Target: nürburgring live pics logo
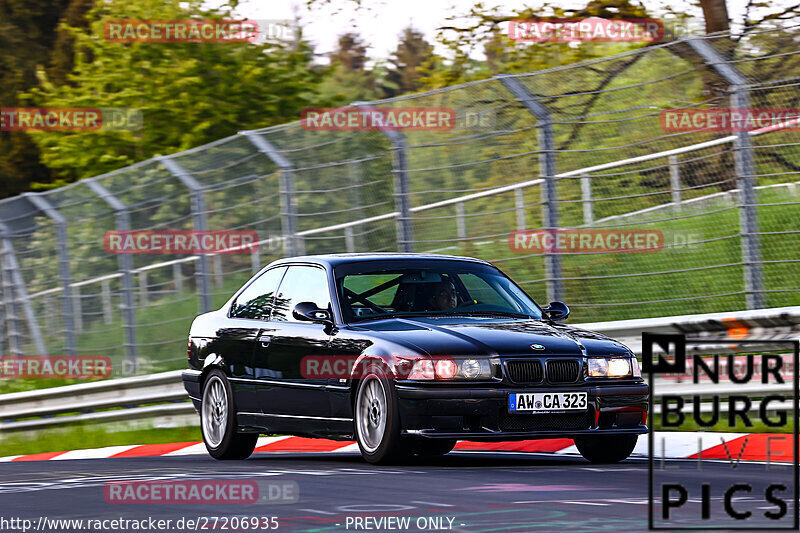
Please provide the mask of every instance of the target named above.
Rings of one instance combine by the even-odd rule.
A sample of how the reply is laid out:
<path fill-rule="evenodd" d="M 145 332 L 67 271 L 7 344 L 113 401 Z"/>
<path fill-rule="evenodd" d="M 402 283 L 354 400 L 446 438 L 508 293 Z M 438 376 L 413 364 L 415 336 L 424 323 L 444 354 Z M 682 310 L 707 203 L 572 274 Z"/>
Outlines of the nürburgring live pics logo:
<path fill-rule="evenodd" d="M 798 365 L 800 342 L 793 340 L 731 339 L 718 340 L 686 339 L 684 335 L 644 334 L 642 340 L 642 371 L 649 375 L 650 390 L 649 427 L 649 530 L 688 530 L 718 528 L 729 530 L 796 530 L 800 524 L 798 508 Z M 687 423 L 698 435 L 697 453 L 690 457 L 697 460 L 664 461 L 665 442 L 679 434 L 668 432 L 686 428 Z M 702 443 L 703 438 L 716 440 L 718 462 L 704 462 Z M 669 375 L 691 376 L 689 383 L 663 385 Z M 724 433 L 701 433 L 710 429 L 734 433 L 750 433 L 749 437 L 734 439 Z M 763 458 L 757 463 L 746 464 L 742 456 Z M 794 452 L 781 454 L 776 443 L 783 444 L 782 450 Z M 793 433 L 777 433 L 789 427 L 793 427 Z M 656 375 L 663 384 L 654 389 Z M 659 432 L 654 431 L 654 419 L 659 421 Z M 654 360 L 655 347 L 663 353 Z M 687 369 L 687 343 L 693 346 L 689 352 Z M 654 409 L 656 402 L 660 407 L 657 414 Z"/>

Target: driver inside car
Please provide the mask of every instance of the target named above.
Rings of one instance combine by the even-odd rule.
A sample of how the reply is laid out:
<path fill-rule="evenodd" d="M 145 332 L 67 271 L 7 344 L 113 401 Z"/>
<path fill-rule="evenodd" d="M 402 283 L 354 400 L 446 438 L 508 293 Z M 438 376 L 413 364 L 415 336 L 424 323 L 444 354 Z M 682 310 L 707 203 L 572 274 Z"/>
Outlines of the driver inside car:
<path fill-rule="evenodd" d="M 428 308 L 431 310 L 442 311 L 452 309 L 457 307 L 457 296 L 455 287 L 451 281 L 445 280 L 435 285 L 436 286 L 433 294 L 428 301 Z"/>

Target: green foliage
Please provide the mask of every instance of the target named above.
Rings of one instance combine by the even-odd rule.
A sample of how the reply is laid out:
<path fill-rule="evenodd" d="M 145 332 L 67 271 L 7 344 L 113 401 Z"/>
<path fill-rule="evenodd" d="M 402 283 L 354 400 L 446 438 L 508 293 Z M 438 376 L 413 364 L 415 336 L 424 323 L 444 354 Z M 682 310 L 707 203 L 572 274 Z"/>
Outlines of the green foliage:
<path fill-rule="evenodd" d="M 296 120 L 302 109 L 317 102 L 315 94 L 320 75 L 308 66 L 312 52 L 305 42 L 267 42 L 263 44 L 205 43 L 115 43 L 104 40 L 103 31 L 106 21 L 124 19 L 183 19 L 200 16 L 204 18 L 231 18 L 224 12 L 203 12 L 199 2 L 160 1 L 148 0 L 98 4 L 88 15 L 89 29 L 61 26 L 76 42 L 75 67 L 66 84 L 59 84 L 40 69 L 41 87 L 30 92 L 26 99 L 30 104 L 58 107 L 116 107 L 137 109 L 143 113 L 143 128 L 132 131 L 39 132 L 35 134 L 44 162 L 70 180 L 104 173 L 156 155 L 187 149 L 243 130 Z"/>

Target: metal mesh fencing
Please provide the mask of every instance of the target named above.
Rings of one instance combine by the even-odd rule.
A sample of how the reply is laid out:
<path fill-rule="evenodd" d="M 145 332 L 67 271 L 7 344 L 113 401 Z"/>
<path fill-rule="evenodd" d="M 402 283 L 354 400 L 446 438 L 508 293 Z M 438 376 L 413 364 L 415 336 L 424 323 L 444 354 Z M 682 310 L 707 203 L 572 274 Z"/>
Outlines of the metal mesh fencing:
<path fill-rule="evenodd" d="M 300 122 L 246 132 L 187 151 L 154 159 L 45 193 L 26 194 L 0 201 L 0 354 L 108 354 L 125 373 L 144 373 L 183 367 L 187 330 L 195 315 L 219 307 L 251 274 L 278 257 L 303 254 L 398 251 L 451 253 L 488 259 L 509 274 L 540 304 L 559 299 L 571 305 L 574 321 L 600 321 L 800 304 L 800 216 L 800 155 L 797 120 L 790 118 L 776 126 L 729 132 L 711 128 L 672 132 L 664 123 L 665 110 L 751 109 L 796 109 L 800 100 L 800 57 L 796 26 L 749 32 L 736 43 L 727 35 L 683 39 L 593 61 L 527 74 L 511 75 L 368 104 L 380 109 L 409 107 L 453 110 L 457 120 L 451 130 L 311 131 Z M 110 254 L 104 247 L 104 235 L 113 230 L 249 230 L 257 232 L 261 246 L 249 253 L 192 255 Z M 631 253 L 599 247 L 583 250 L 528 249 L 514 245 L 515 232 L 525 230 L 608 233 L 649 232 L 661 235 L 658 248 Z"/>

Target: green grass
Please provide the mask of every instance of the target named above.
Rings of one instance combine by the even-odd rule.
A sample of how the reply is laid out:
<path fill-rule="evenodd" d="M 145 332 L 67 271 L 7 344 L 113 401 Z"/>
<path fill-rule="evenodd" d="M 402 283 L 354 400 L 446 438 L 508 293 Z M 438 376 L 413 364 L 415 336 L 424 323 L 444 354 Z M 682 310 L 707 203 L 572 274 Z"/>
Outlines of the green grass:
<path fill-rule="evenodd" d="M 97 427 L 81 426 L 71 426 L 71 427 L 37 432 L 33 435 L 25 435 L 5 434 L 0 442 L 0 455 L 5 456 L 76 450 L 121 445 L 155 444 L 185 442 L 198 442 L 202 440 L 201 432 L 199 427 L 159 428 L 116 431 Z"/>

